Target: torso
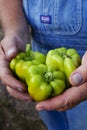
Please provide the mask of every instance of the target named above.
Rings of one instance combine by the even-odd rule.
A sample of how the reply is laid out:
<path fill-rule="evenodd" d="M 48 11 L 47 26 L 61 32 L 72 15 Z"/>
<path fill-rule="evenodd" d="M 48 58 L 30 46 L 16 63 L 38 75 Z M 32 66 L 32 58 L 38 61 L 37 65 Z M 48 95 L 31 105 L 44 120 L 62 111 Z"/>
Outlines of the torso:
<path fill-rule="evenodd" d="M 87 11 L 87 1 L 85 0 L 84 1 L 80 0 L 53 0 L 55 1 L 51 0 L 24 0 L 23 3 L 26 15 L 29 23 L 32 29 L 32 46 L 34 50 L 38 50 L 44 53 L 45 53 L 49 50 L 54 48 L 63 46 L 68 48 L 71 47 L 76 48 L 81 55 L 85 54 L 84 53 L 87 49 L 87 23 L 86 25 L 87 17 L 86 13 Z"/>

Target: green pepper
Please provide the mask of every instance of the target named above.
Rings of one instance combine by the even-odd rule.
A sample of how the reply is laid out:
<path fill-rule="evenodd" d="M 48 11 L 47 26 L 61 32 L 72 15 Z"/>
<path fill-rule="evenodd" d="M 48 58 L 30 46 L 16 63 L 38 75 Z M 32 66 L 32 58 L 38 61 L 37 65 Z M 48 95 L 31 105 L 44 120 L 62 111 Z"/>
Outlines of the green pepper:
<path fill-rule="evenodd" d="M 28 43 L 26 46 L 26 51 L 24 52 L 20 52 L 15 58 L 11 60 L 10 65 L 11 70 L 17 75 L 19 79 L 25 82 L 26 81 L 26 77 L 25 79 L 26 76 L 27 67 L 28 69 L 31 65 L 36 64 L 44 64 L 45 62 L 45 57 L 46 59 L 45 55 L 39 52 L 32 51 L 30 48 L 30 46 Z"/>
<path fill-rule="evenodd" d="M 54 68 L 49 66 L 48 68 L 45 64 L 40 64 L 38 65 L 33 65 L 28 68 L 26 76 L 26 82 L 28 87 L 28 91 L 31 97 L 36 101 L 41 101 L 54 96 L 61 94 L 65 89 L 65 76 L 63 72 L 59 71 L 58 71 Z"/>
<path fill-rule="evenodd" d="M 69 81 L 70 74 L 81 64 L 81 60 L 80 56 L 76 50 L 72 48 L 68 49 L 64 48 L 66 47 L 60 47 L 62 48 L 57 48 L 53 50 L 50 50 L 47 54 L 46 61 L 46 65 L 54 67 L 58 70 L 59 70 L 65 73 L 67 81 L 68 79 Z"/>

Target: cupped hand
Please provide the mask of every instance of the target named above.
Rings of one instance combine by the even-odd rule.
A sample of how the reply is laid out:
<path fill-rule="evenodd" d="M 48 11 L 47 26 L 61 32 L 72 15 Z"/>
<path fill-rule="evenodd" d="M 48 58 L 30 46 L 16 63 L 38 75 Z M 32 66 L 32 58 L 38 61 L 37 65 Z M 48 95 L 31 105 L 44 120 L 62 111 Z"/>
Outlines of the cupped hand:
<path fill-rule="evenodd" d="M 28 95 L 30 94 L 27 94 L 27 88 L 25 84 L 19 81 L 13 76 L 11 71 L 9 67 L 9 64 L 10 60 L 16 56 L 18 52 L 23 51 L 25 50 L 25 46 L 26 46 L 25 42 L 19 37 L 16 34 L 15 36 L 11 35 L 10 36 L 6 36 L 5 39 L 4 37 L 0 44 L 0 79 L 2 83 L 6 86 L 7 86 L 7 89 L 10 95 L 18 99 L 23 100 L 30 100 L 31 102 L 32 98 Z"/>
<path fill-rule="evenodd" d="M 49 99 L 46 100 L 41 102 L 37 103 L 36 108 L 38 110 L 53 110 L 64 111 L 72 108 L 81 102 L 87 100 L 87 52 L 86 52 L 83 57 L 82 59 L 82 63 L 81 63 L 80 67 L 79 67 L 71 74 L 70 78 L 70 82 L 72 85 L 72 87 L 68 89 L 62 94 L 53 98 Z"/>

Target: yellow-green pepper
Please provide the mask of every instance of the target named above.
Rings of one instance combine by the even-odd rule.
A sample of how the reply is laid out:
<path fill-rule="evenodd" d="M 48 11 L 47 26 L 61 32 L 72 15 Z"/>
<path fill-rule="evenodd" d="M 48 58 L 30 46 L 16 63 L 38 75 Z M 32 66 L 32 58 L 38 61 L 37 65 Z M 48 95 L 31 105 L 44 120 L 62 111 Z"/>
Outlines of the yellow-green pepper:
<path fill-rule="evenodd" d="M 25 76 L 26 78 L 26 72 L 29 67 L 34 64 L 44 64 L 45 62 L 45 57 L 46 59 L 45 55 L 39 52 L 32 51 L 30 48 L 30 45 L 28 44 L 27 43 L 26 50 L 25 52 L 20 52 L 15 58 L 11 60 L 10 65 L 10 67 L 15 74 L 17 75 L 19 79 L 25 82 L 26 80 Z"/>
<path fill-rule="evenodd" d="M 43 64 L 38 64 L 40 65 L 34 65 L 30 66 L 28 70 L 27 71 L 26 78 L 26 82 L 28 87 L 28 91 L 31 97 L 36 101 L 41 101 L 54 96 L 61 94 L 65 89 L 65 76 L 63 72 L 59 71 L 58 72 L 55 68 L 51 67 L 47 67 L 47 66 Z"/>
<path fill-rule="evenodd" d="M 64 48 L 66 47 L 60 47 L 62 48 L 57 48 L 53 50 L 50 50 L 47 54 L 46 60 L 46 64 L 49 66 L 55 67 L 56 69 L 61 71 L 65 73 L 67 81 L 68 79 L 69 81 L 69 77 L 72 72 L 80 65 L 81 61 L 81 60 L 80 56 L 76 50 L 72 48 L 68 49 Z"/>

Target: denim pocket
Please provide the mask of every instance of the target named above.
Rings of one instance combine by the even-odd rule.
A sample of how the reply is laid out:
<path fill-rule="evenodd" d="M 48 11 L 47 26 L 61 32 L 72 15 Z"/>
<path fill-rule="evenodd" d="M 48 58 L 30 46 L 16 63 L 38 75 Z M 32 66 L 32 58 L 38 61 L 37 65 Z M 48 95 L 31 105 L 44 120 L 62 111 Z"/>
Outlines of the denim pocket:
<path fill-rule="evenodd" d="M 52 33 L 62 35 L 72 35 L 77 33 L 80 29 L 82 25 L 82 1 L 80 0 L 55 0 L 54 4 L 53 2 L 54 7 L 50 7 L 50 10 L 52 17 L 51 21 L 52 20 L 51 24 L 44 24 L 45 28 L 45 33 Z M 53 8 L 54 12 L 51 11 Z M 49 16 L 49 11 L 48 14 Z"/>
<path fill-rule="evenodd" d="M 28 17 L 29 23 L 34 31 L 35 32 L 43 34 L 52 34 L 67 35 L 73 35 L 77 33 L 80 29 L 82 25 L 82 0 L 35 0 L 33 1 L 31 0 L 28 2 L 29 4 L 27 16 Z"/>

